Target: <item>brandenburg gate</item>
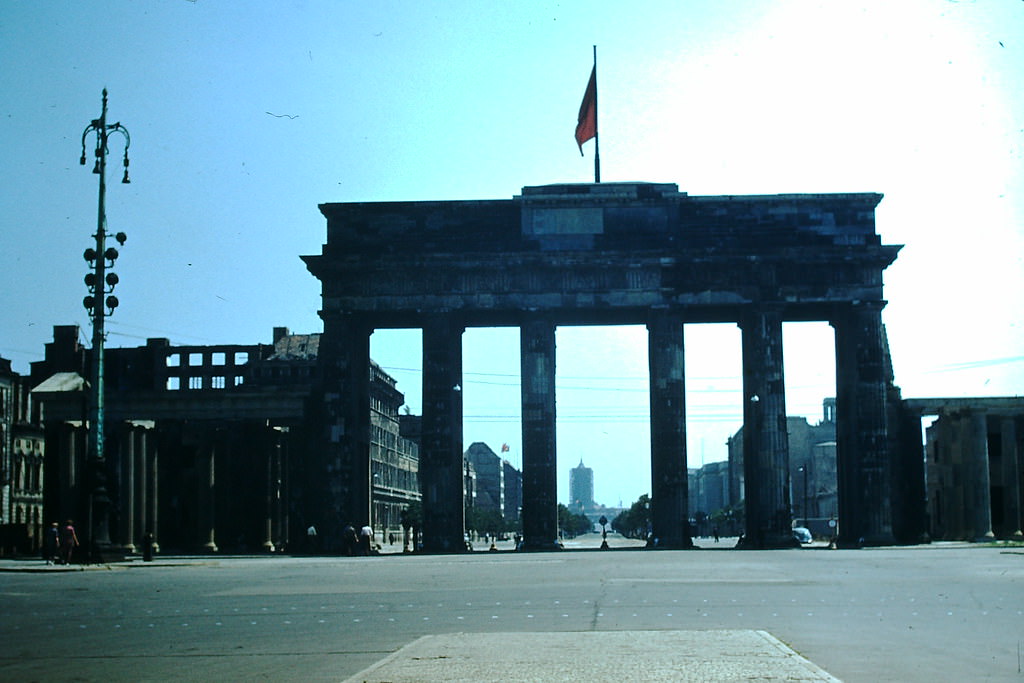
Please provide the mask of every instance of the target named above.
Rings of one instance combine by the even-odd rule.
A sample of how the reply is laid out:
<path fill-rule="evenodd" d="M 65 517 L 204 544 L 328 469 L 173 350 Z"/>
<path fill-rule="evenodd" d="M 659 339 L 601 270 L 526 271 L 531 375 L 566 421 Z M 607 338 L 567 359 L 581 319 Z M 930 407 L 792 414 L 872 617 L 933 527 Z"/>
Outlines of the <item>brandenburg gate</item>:
<path fill-rule="evenodd" d="M 319 208 L 327 220 L 327 239 L 321 254 L 303 257 L 310 272 L 321 281 L 324 330 L 320 345 L 322 445 L 311 465 L 324 473 L 317 506 L 356 527 L 371 518 L 369 337 L 376 328 L 421 328 L 423 341 L 422 436 L 420 451 L 424 551 L 455 552 L 463 549 L 462 332 L 469 326 L 516 326 L 520 329 L 524 548 L 541 550 L 557 547 L 555 367 L 556 326 L 645 324 L 649 333 L 652 530 L 662 548 L 691 547 L 688 525 L 684 323 L 736 322 L 742 333 L 744 486 L 747 548 L 782 547 L 791 544 L 782 330 L 784 321 L 828 321 L 835 330 L 837 409 L 837 463 L 841 545 L 893 543 L 892 467 L 886 418 L 887 355 L 881 318 L 884 269 L 893 262 L 901 246 L 881 244 L 873 213 L 882 196 L 873 193 L 742 196 L 690 196 L 671 183 L 597 183 L 526 187 L 513 199 L 322 204 Z"/>

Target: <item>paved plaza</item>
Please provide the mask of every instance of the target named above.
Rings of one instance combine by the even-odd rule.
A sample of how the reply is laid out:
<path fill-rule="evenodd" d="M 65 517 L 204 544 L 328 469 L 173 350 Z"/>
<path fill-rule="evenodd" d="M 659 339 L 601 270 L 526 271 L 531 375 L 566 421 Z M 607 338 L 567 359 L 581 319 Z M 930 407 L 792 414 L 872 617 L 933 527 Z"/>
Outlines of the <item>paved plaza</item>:
<path fill-rule="evenodd" d="M 751 670 L 762 680 L 920 681 L 1024 681 L 1020 651 L 1024 643 L 1024 548 L 959 544 L 855 550 L 804 549 L 742 552 L 701 538 L 703 549 L 690 551 L 588 550 L 583 538 L 560 553 L 477 552 L 455 556 L 388 555 L 360 558 L 274 557 L 169 558 L 63 571 L 27 561 L 0 561 L 0 679 L 21 681 L 300 680 L 584 680 L 641 680 L 750 680 Z"/>

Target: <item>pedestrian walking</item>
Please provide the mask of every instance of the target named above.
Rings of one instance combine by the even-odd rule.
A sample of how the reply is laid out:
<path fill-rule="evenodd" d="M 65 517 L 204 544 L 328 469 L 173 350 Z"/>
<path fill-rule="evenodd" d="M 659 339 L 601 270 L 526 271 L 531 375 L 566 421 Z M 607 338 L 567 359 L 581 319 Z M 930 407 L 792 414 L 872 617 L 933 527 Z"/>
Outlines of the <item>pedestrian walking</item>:
<path fill-rule="evenodd" d="M 364 525 L 360 531 L 360 555 L 369 555 L 371 551 L 371 547 L 373 535 L 373 529 L 368 525 Z"/>
<path fill-rule="evenodd" d="M 54 564 L 57 560 L 58 553 L 60 545 L 60 532 L 58 522 L 52 522 L 44 533 L 43 552 L 46 565 Z"/>
<path fill-rule="evenodd" d="M 60 545 L 60 550 L 61 564 L 70 564 L 74 548 L 79 545 L 73 522 L 70 518 L 61 530 Z"/>
<path fill-rule="evenodd" d="M 359 541 L 355 530 L 351 525 L 347 525 L 343 528 L 342 535 L 342 551 L 345 556 L 352 556 L 357 554 L 357 548 Z"/>

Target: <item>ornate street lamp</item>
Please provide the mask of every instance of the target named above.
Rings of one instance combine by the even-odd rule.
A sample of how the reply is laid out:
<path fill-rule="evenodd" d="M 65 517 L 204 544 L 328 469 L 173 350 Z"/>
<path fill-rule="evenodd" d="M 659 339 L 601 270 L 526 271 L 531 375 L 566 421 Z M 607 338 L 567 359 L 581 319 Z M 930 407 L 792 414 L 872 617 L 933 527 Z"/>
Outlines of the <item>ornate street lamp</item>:
<path fill-rule="evenodd" d="M 85 250 L 84 257 L 91 267 L 84 280 L 90 294 L 82 300 L 92 322 L 92 352 L 90 364 L 89 428 L 88 437 L 88 458 L 90 478 L 89 511 L 90 554 L 94 556 L 110 552 L 109 517 L 110 502 L 106 488 L 106 467 L 104 447 L 104 373 L 105 317 L 111 315 L 119 303 L 113 291 L 119 280 L 117 274 L 106 269 L 112 268 L 119 254 L 117 248 L 105 246 L 107 238 L 105 208 L 106 181 L 105 176 L 109 134 L 119 132 L 125 139 L 122 184 L 130 183 L 128 174 L 130 138 L 128 131 L 119 122 L 107 125 L 107 89 L 102 90 L 102 107 L 100 119 L 93 119 L 83 132 L 80 165 L 86 165 L 86 139 L 91 132 L 96 134 L 94 173 L 99 175 L 98 217 L 95 246 Z M 119 232 L 113 237 L 122 247 L 126 240 L 125 233 Z"/>

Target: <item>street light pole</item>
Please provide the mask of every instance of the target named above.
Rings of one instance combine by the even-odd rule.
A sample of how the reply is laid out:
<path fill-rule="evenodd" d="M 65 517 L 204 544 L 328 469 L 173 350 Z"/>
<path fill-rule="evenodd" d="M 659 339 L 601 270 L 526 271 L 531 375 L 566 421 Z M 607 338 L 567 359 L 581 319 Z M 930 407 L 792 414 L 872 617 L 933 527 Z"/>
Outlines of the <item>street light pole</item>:
<path fill-rule="evenodd" d="M 83 132 L 80 165 L 86 165 L 85 149 L 87 135 L 96 133 L 94 173 L 99 175 L 98 214 L 94 248 L 85 249 L 84 257 L 91 267 L 84 280 L 90 293 L 83 301 L 92 321 L 92 351 L 90 363 L 90 385 L 88 451 L 87 455 L 90 473 L 89 512 L 89 551 L 94 557 L 111 551 L 109 524 L 110 502 L 106 488 L 106 465 L 104 447 L 104 376 L 105 319 L 118 305 L 118 299 L 112 293 L 119 280 L 117 274 L 106 269 L 112 268 L 119 254 L 116 248 L 106 246 L 105 179 L 109 133 L 116 132 L 123 134 L 125 141 L 122 184 L 130 183 L 128 175 L 130 138 L 128 131 L 119 122 L 107 125 L 107 89 L 102 91 L 102 106 L 100 118 L 92 120 Z M 121 246 L 127 238 L 122 231 L 113 236 Z"/>
<path fill-rule="evenodd" d="M 802 506 L 801 511 L 803 519 L 802 525 L 806 527 L 808 525 L 807 520 L 809 516 L 808 505 L 808 472 L 809 464 L 805 463 L 797 468 L 798 472 L 802 473 Z"/>
<path fill-rule="evenodd" d="M 808 526 L 807 518 L 809 517 L 808 504 L 808 475 L 809 461 L 802 467 L 803 473 L 803 506 L 804 526 Z"/>

